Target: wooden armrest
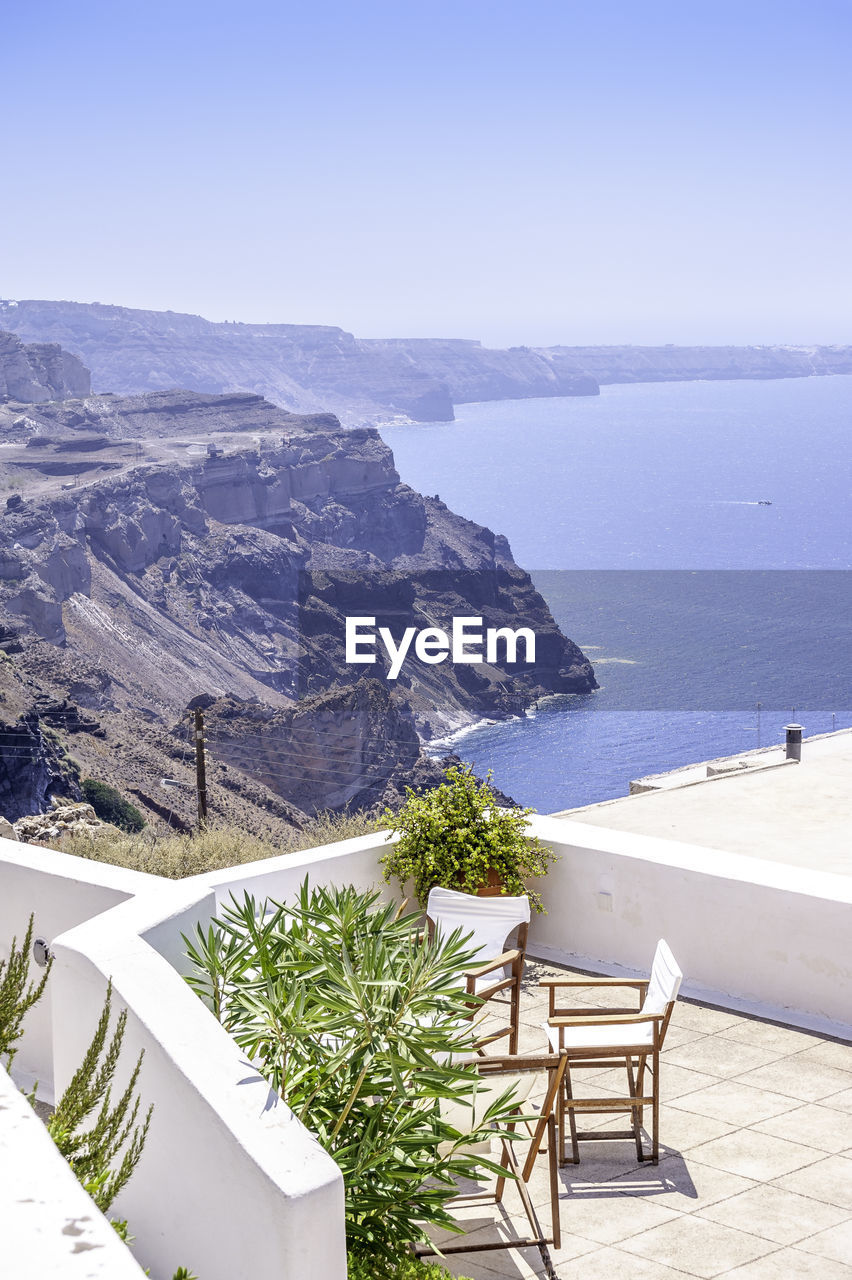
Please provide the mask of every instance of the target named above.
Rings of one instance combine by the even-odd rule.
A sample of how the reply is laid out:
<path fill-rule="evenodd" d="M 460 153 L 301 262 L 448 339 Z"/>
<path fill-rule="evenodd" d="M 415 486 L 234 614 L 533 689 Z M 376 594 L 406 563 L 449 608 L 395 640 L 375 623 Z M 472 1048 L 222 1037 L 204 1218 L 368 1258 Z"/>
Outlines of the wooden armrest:
<path fill-rule="evenodd" d="M 505 1073 L 517 1073 L 540 1070 L 548 1070 L 559 1066 L 561 1058 L 567 1056 L 567 1050 L 563 1049 L 557 1052 L 515 1055 L 487 1055 L 458 1060 L 458 1066 L 476 1066 L 481 1075 Z"/>
<path fill-rule="evenodd" d="M 500 956 L 486 962 L 482 965 L 465 971 L 466 977 L 473 978 L 479 978 L 491 972 L 496 968 L 501 967 L 513 962 L 521 956 L 521 952 L 516 949 L 502 953 Z"/>
<path fill-rule="evenodd" d="M 569 979 L 544 978 L 539 980 L 539 985 L 543 987 L 615 987 L 646 988 L 649 984 L 649 979 L 626 979 L 620 978 L 579 976 Z"/>
<path fill-rule="evenodd" d="M 661 1023 L 666 1015 L 661 1014 L 641 1013 L 631 1013 L 616 1015 L 595 1015 L 578 1017 L 552 1016 L 548 1019 L 548 1025 L 558 1027 L 638 1024 L 648 1022 Z"/>

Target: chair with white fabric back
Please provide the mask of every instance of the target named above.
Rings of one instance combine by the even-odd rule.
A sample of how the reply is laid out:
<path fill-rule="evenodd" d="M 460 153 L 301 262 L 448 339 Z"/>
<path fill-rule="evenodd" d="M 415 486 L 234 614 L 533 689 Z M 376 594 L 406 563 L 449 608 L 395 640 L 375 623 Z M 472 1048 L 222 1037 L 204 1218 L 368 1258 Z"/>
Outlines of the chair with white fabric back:
<path fill-rule="evenodd" d="M 577 976 L 541 980 L 541 985 L 549 988 L 549 1016 L 545 1028 L 553 1052 L 566 1048 L 569 1060 L 557 1112 L 561 1164 L 565 1162 L 565 1120 L 567 1115 L 570 1131 L 573 1163 L 579 1163 L 579 1142 L 631 1138 L 635 1140 L 639 1162 L 645 1160 L 641 1131 L 645 1106 L 652 1107 L 652 1164 L 659 1163 L 659 1082 L 660 1054 L 682 979 L 681 972 L 665 940 L 658 942 L 649 980 Z M 602 1068 L 626 1067 L 629 1092 L 628 1097 L 578 1098 L 573 1095 L 570 1066 Z M 639 1010 L 582 1007 L 568 1008 L 556 1004 L 556 991 L 563 988 L 631 988 L 638 991 Z M 576 1112 L 600 1114 L 629 1110 L 632 1118 L 630 1130 L 577 1130 Z M 646 1096 L 643 1092 L 646 1074 L 652 1077 L 652 1092 Z"/>
<path fill-rule="evenodd" d="M 509 993 L 497 1002 L 509 1004 L 509 1020 L 507 1025 L 489 1031 L 479 1042 L 480 1046 L 509 1036 L 509 1054 L 518 1053 L 520 994 L 531 905 L 527 896 L 511 897 L 503 895 L 475 896 L 435 886 L 430 892 L 426 912 L 431 932 L 438 931 L 446 937 L 457 930 L 471 935 L 470 948 L 477 953 L 475 966 L 466 973 L 467 992 L 487 1003 L 502 992 Z M 507 949 L 507 941 L 516 929 L 514 945 Z"/>

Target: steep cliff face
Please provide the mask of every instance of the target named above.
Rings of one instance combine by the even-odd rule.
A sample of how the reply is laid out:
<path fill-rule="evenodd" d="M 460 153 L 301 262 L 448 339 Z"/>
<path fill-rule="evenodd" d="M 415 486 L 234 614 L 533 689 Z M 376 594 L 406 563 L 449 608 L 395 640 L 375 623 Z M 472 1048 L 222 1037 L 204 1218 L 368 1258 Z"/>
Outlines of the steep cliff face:
<path fill-rule="evenodd" d="M 86 396 L 90 390 L 89 370 L 75 357 L 55 343 L 37 342 L 25 345 L 16 334 L 0 330 L 0 398 L 25 403 L 38 403 L 73 396 Z"/>
<path fill-rule="evenodd" d="M 475 341 L 426 339 L 364 340 L 363 345 L 381 352 L 404 354 L 414 366 L 426 371 L 446 385 L 454 404 L 466 402 L 537 397 L 591 395 L 599 394 L 598 381 L 578 363 L 562 360 L 550 350 L 518 347 L 505 350 L 485 348 Z"/>
<path fill-rule="evenodd" d="M 769 379 L 852 373 L 852 347 L 732 346 L 704 347 L 554 347 L 547 352 L 557 368 L 586 370 L 602 384 L 632 382 L 696 380 Z"/>
<path fill-rule="evenodd" d="M 328 326 L 266 325 L 210 322 L 196 316 L 90 304 L 44 301 L 0 302 L 0 321 L 28 341 L 57 342 L 81 357 L 92 370 L 96 388 L 130 395 L 180 386 L 208 393 L 245 392 L 298 412 L 336 411 L 349 426 L 400 415 L 421 421 L 453 419 L 453 403 L 497 399 L 598 394 L 600 384 L 615 382 L 793 377 L 852 372 L 852 346 L 676 347 L 601 346 L 489 349 L 475 341 L 443 339 L 359 339 L 341 329 Z"/>
<path fill-rule="evenodd" d="M 418 420 L 452 420 L 452 403 L 445 386 L 400 354 L 370 350 L 344 330 L 330 326 L 264 325 L 210 322 L 196 316 L 90 304 L 32 301 L 0 302 L 0 324 L 7 324 L 25 339 L 58 342 L 87 362 L 97 389 L 128 394 L 182 387 L 209 393 L 240 391 L 258 394 L 287 409 L 303 412 L 332 410 L 355 422 L 371 416 L 401 415 Z"/>
<path fill-rule="evenodd" d="M 106 441 L 97 456 L 114 453 L 116 472 L 63 493 L 44 479 L 75 433 L 53 414 L 54 443 L 20 451 L 35 458 L 30 485 L 0 515 L 0 623 L 12 647 L 5 668 L 47 697 L 68 696 L 106 725 L 106 733 L 126 736 L 129 724 L 157 734 L 160 749 L 192 697 L 251 702 L 259 736 L 274 735 L 282 780 L 273 785 L 259 754 L 222 748 L 223 787 L 240 768 L 267 798 L 273 794 L 297 810 L 373 800 L 419 762 L 419 741 L 482 718 L 515 716 L 544 694 L 586 692 L 596 687 L 592 668 L 581 651 L 561 634 L 527 574 L 513 562 L 507 541 L 401 484 L 390 451 L 373 428 L 344 431 L 326 419 L 298 419 L 271 407 L 248 406 L 253 422 L 277 423 L 250 447 L 237 445 L 191 456 L 186 436 L 163 439 L 160 460 L 137 465 L 123 435 L 130 415 L 145 419 L 137 396 L 132 409 L 112 397 L 100 416 L 88 400 L 87 426 Z M 399 642 L 406 628 L 451 628 L 454 616 L 480 616 L 485 627 L 531 628 L 536 634 L 535 661 L 501 650 L 477 665 L 429 664 L 413 656 L 393 680 L 387 648 L 376 645 L 374 665 L 346 662 L 346 618 L 371 616 Z M 160 782 L 147 773 L 163 758 L 153 749 L 133 767 L 148 778 L 135 794 L 150 806 Z M 178 393 L 173 424 L 193 417 L 184 393 Z M 161 393 L 151 420 L 159 431 L 169 416 Z M 299 755 L 299 742 L 309 738 L 316 767 Z M 202 398 L 198 413 L 227 412 Z M 102 741 L 88 748 L 104 769 Z"/>
<path fill-rule="evenodd" d="M 1 519 L 4 549 L 0 567 L 0 602 L 43 638 L 61 646 L 70 638 L 89 652 L 111 652 L 115 634 L 102 635 L 101 604 L 133 612 L 134 665 L 147 664 L 150 685 L 166 698 L 175 686 L 185 702 L 186 661 L 174 653 L 168 662 L 149 661 L 152 641 L 179 651 L 178 634 L 210 657 L 196 660 L 195 693 L 223 685 L 223 665 L 234 665 L 291 698 L 316 693 L 338 681 L 355 681 L 366 672 L 345 660 L 345 616 L 372 616 L 398 639 L 406 627 L 450 626 L 454 615 L 483 617 L 485 626 L 535 627 L 537 638 L 536 663 L 485 662 L 476 667 L 411 663 L 399 681 L 424 733 L 455 728 L 480 717 L 514 715 L 546 692 L 578 692 L 595 687 L 590 667 L 580 651 L 561 635 L 528 576 L 513 563 L 507 542 L 400 483 L 391 453 L 374 429 L 325 431 L 310 423 L 300 431 L 291 419 L 281 445 L 240 450 L 190 463 L 133 467 L 68 494 L 15 504 Z M 379 648 L 371 675 L 387 675 L 388 655 Z"/>
<path fill-rule="evenodd" d="M 11 823 L 26 815 L 44 812 L 54 795 L 80 800 L 80 792 L 76 777 L 58 747 L 55 737 L 50 736 L 36 713 L 30 712 L 14 723 L 0 720 L 0 815 Z"/>

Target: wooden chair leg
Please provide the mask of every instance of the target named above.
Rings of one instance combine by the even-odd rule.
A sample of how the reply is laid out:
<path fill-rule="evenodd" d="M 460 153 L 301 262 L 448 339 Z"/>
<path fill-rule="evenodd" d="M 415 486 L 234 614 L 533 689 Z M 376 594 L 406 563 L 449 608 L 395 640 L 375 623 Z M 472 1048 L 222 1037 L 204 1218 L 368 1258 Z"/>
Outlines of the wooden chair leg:
<path fill-rule="evenodd" d="M 561 1248 L 561 1228 L 559 1202 L 559 1190 L 556 1143 L 556 1126 L 554 1117 L 551 1113 L 548 1119 L 549 1150 L 548 1156 L 550 1179 L 552 1236 L 555 1249 Z"/>
<path fill-rule="evenodd" d="M 637 1071 L 637 1096 L 644 1096 L 644 1079 L 646 1064 L 646 1058 L 644 1055 L 638 1058 Z M 644 1121 L 644 1107 L 640 1106 L 639 1111 L 639 1118 L 640 1126 Z"/>
<path fill-rule="evenodd" d="M 659 1162 L 659 1115 L 660 1093 L 659 1068 L 659 1050 L 655 1048 L 653 1056 L 653 1096 L 652 1149 L 652 1164 L 656 1166 Z"/>
<path fill-rule="evenodd" d="M 498 1176 L 495 1189 L 495 1201 L 499 1203 L 502 1199 L 506 1180 L 504 1176 Z M 501 1145 L 502 1149 L 500 1163 L 502 1168 L 509 1168 L 510 1163 L 508 1145 L 504 1141 Z M 515 1122 L 511 1122 L 506 1126 L 508 1131 L 514 1132 L 515 1128 Z"/>
<path fill-rule="evenodd" d="M 510 989 L 510 1022 L 511 1030 L 509 1040 L 509 1053 L 515 1056 L 518 1052 L 519 1032 L 520 998 L 521 973 L 517 961 L 513 963 L 513 983 Z"/>
<path fill-rule="evenodd" d="M 577 1134 L 577 1127 L 575 1111 L 571 1104 L 573 1096 L 569 1065 L 566 1069 L 564 1078 L 565 1108 L 567 1110 L 569 1127 L 571 1136 L 572 1160 L 574 1164 L 580 1164 L 579 1144 Z M 564 1153 L 564 1145 L 562 1151 L 562 1164 L 568 1163 Z"/>
<path fill-rule="evenodd" d="M 631 1109 L 632 1125 L 637 1152 L 638 1161 L 643 1162 L 645 1158 L 642 1143 L 640 1114 L 641 1108 L 634 1105 Z M 638 1077 L 634 1076 L 632 1057 L 628 1055 L 626 1059 L 626 1067 L 631 1098 L 640 1096 L 637 1083 Z"/>

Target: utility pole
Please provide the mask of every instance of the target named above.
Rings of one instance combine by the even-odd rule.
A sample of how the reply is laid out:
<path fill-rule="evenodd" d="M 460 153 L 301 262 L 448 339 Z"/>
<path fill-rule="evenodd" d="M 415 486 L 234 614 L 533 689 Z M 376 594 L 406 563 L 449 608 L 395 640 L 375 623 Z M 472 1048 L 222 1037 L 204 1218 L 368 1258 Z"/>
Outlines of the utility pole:
<path fill-rule="evenodd" d="M 196 779 L 199 831 L 206 826 L 207 816 L 207 792 L 203 713 L 197 708 L 194 713 L 196 765 Z"/>

